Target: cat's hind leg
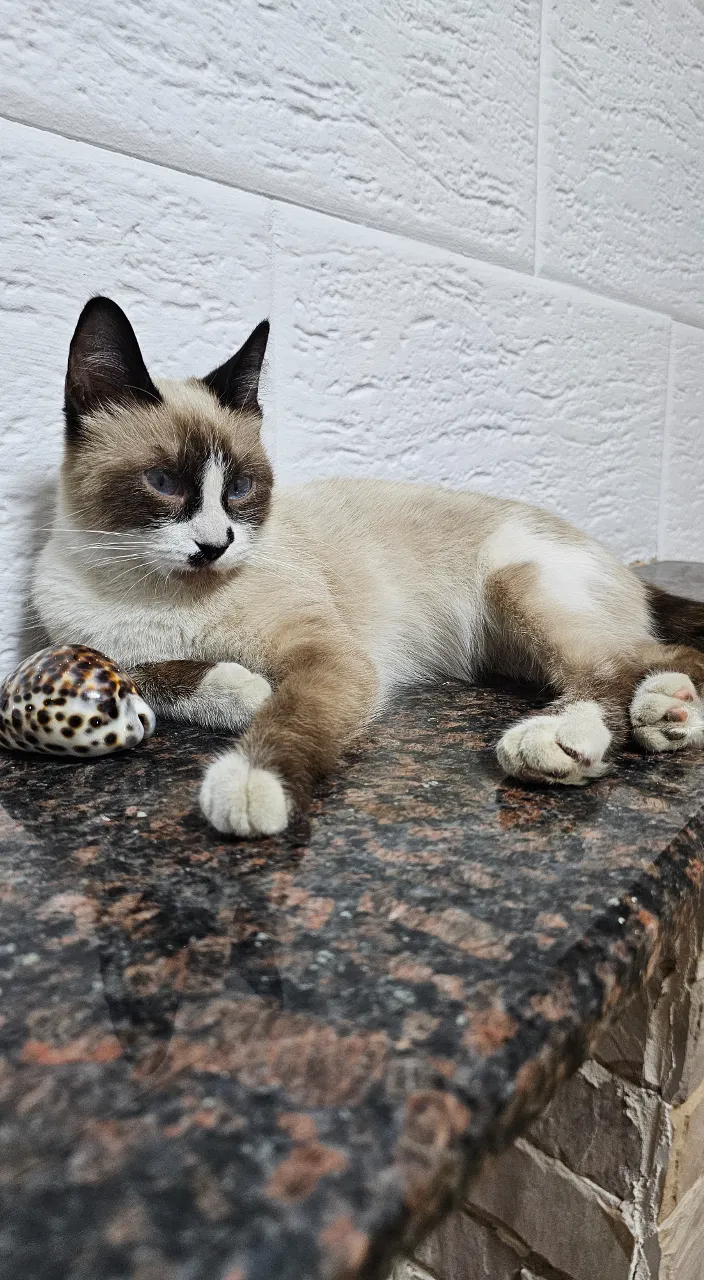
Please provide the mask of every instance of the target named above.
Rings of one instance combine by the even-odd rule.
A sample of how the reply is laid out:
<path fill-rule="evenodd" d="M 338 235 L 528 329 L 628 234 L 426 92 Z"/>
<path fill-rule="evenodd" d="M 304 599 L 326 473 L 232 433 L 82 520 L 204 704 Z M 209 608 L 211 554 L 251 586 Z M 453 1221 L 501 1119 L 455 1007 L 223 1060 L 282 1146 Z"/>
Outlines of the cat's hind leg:
<path fill-rule="evenodd" d="M 499 761 L 508 774 L 528 780 L 579 786 L 607 772 L 609 750 L 624 743 L 630 731 L 635 740 L 649 752 L 672 751 L 704 745 L 704 655 L 691 648 L 663 646 L 649 639 L 614 657 L 580 669 L 565 663 L 561 670 L 554 671 L 550 682 L 564 693 L 542 713 L 520 721 L 505 732 L 496 748 Z"/>
<path fill-rule="evenodd" d="M 609 767 L 605 759 L 612 742 L 612 733 L 607 726 L 603 709 L 597 700 L 578 700 L 556 705 L 555 713 L 528 717 L 511 726 L 502 736 L 497 746 L 497 759 L 507 774 L 527 780 L 580 786 L 606 773 Z"/>
<path fill-rule="evenodd" d="M 658 646 L 659 653 L 653 655 L 648 672 L 637 685 L 629 709 L 632 732 L 637 742 L 649 752 L 675 751 L 704 745 L 704 655 L 695 650 L 680 646 Z"/>
<path fill-rule="evenodd" d="M 649 622 L 642 586 L 616 563 L 591 566 L 584 548 L 577 546 L 573 581 L 554 583 L 541 560 L 506 566 L 492 575 L 486 585 L 490 661 L 494 669 L 524 676 L 554 690 L 559 697 L 542 712 L 528 717 L 506 729 L 497 746 L 498 760 L 508 774 L 532 781 L 580 786 L 607 772 L 609 751 L 625 742 L 632 725 L 628 713 L 641 681 L 665 662 L 666 649 L 649 634 Z M 672 714 L 665 731 L 681 732 L 683 701 L 676 701 L 671 712 L 672 699 L 661 711 Z M 652 700 L 647 707 L 636 699 L 636 707 L 653 714 Z M 567 545 L 563 555 L 567 569 L 570 549 Z"/>

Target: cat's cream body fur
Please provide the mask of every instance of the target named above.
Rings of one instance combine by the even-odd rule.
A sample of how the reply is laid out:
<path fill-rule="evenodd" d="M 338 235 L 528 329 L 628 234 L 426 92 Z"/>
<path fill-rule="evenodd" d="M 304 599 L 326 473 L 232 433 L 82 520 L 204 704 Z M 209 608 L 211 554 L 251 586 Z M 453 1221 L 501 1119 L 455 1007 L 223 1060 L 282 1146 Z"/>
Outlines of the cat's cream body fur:
<path fill-rule="evenodd" d="M 607 751 L 630 731 L 650 750 L 671 750 L 704 741 L 704 656 L 695 649 L 660 644 L 645 587 L 605 549 L 561 520 L 531 506 L 470 493 L 369 480 L 331 480 L 271 489 L 271 471 L 258 439 L 259 415 L 249 385 L 241 386 L 243 352 L 203 382 L 152 384 L 124 315 L 99 299 L 97 322 L 87 306 L 74 338 L 67 382 L 69 436 L 54 532 L 37 565 L 33 599 L 53 641 L 90 644 L 134 672 L 159 711 L 206 724 L 247 730 L 239 746 L 210 766 L 201 791 L 201 808 L 218 829 L 246 835 L 282 831 L 294 806 L 306 804 L 313 781 L 335 765 L 343 749 L 399 687 L 445 675 L 471 680 L 486 670 L 537 680 L 559 695 L 551 708 L 508 729 L 498 744 L 498 758 L 508 773 L 540 781 L 580 784 L 604 772 Z M 241 495 L 228 478 L 247 472 L 255 481 Z M 120 360 L 129 394 L 115 380 Z"/>
<path fill-rule="evenodd" d="M 334 479 L 275 489 L 269 519 L 240 572 L 201 596 L 185 584 L 144 579 L 140 569 L 117 576 L 114 564 L 88 569 L 65 511 L 60 511 L 54 533 L 39 559 L 34 589 L 44 623 L 52 636 L 71 634 L 76 641 L 105 651 L 125 667 L 174 659 L 236 660 L 255 667 L 263 664 L 270 629 L 291 624 L 302 611 L 342 626 L 371 659 L 378 679 L 377 707 L 399 687 L 441 675 L 470 679 L 495 655 L 487 625 L 486 583 L 500 570 L 529 563 L 537 569 L 535 585 L 543 608 L 573 633 L 573 653 L 598 641 L 602 654 L 619 651 L 627 638 L 635 642 L 649 637 L 649 619 L 643 585 L 608 552 L 557 518 L 528 505 L 465 492 L 383 481 Z M 516 662 L 516 675 L 532 675 Z"/>

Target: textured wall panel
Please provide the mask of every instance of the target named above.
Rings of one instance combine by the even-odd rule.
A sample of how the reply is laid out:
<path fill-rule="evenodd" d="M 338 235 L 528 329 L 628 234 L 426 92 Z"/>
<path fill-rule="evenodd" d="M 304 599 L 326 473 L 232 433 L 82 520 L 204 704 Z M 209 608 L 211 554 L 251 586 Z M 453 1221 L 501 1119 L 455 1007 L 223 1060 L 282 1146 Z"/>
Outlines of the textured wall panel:
<path fill-rule="evenodd" d="M 673 336 L 673 361 L 670 409 L 665 447 L 659 554 L 662 559 L 704 559 L 704 331 L 675 324 Z"/>
<path fill-rule="evenodd" d="M 567 515 L 629 557 L 654 555 L 667 372 L 668 322 L 636 309 L 603 303 L 563 288 L 464 260 L 453 255 L 297 211 L 277 211 L 275 226 L 279 463 L 284 474 L 299 479 L 338 472 L 442 482 L 531 500 Z"/>
<path fill-rule="evenodd" d="M 588 285 L 598 291 L 661 307 L 683 320 L 704 322 L 704 5 L 687 0 L 546 0 L 541 116 L 542 134 L 538 231 L 538 264 L 542 273 Z"/>
<path fill-rule="evenodd" d="M 0 46 L 0 112 L 250 189 L 463 248 L 500 261 L 532 266 L 540 13 L 540 0 L 350 0 L 342 6 L 329 0 L 242 0 L 234 6 L 218 0 L 158 0 L 146 5 L 140 0 L 48 0 L 41 4 L 12 2 Z"/>

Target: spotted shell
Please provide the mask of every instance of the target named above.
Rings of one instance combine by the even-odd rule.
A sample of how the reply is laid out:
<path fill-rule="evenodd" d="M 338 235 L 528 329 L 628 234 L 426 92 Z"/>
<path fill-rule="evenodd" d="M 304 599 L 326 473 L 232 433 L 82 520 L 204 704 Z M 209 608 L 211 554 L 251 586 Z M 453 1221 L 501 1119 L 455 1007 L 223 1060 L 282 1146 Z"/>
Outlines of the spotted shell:
<path fill-rule="evenodd" d="M 153 711 L 141 697 L 133 681 L 100 652 L 81 646 L 49 647 L 29 657 L 0 686 L 0 745 L 14 750 L 79 758 L 102 756 L 135 745 L 152 734 L 156 723 Z"/>

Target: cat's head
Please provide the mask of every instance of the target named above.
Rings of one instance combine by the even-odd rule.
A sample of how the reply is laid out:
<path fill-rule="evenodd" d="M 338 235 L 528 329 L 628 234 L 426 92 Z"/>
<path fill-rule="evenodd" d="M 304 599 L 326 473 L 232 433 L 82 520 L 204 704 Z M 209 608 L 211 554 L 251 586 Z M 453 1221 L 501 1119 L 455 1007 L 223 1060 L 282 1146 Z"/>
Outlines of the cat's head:
<path fill-rule="evenodd" d="M 84 307 L 71 342 L 65 386 L 66 448 L 61 480 L 61 525 L 75 548 L 96 568 L 114 567 L 126 576 L 139 573 L 214 582 L 246 561 L 269 509 L 273 479 L 270 465 L 260 440 L 261 412 L 258 400 L 259 379 L 269 332 L 268 322 L 262 322 L 233 357 L 204 377 L 181 381 L 151 380 L 133 330 L 123 311 L 108 298 L 96 297 Z"/>

